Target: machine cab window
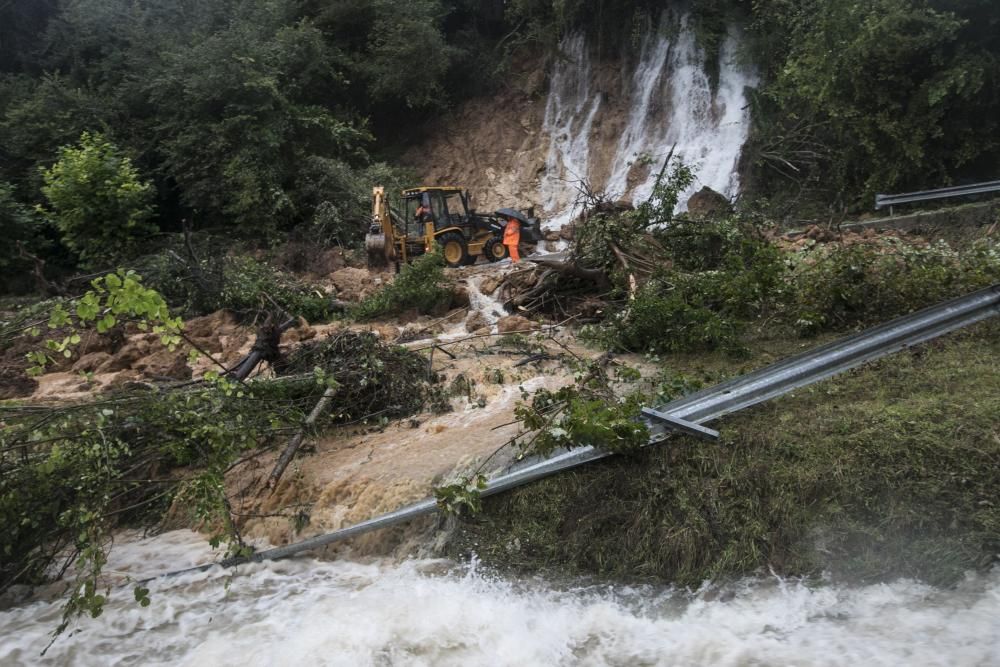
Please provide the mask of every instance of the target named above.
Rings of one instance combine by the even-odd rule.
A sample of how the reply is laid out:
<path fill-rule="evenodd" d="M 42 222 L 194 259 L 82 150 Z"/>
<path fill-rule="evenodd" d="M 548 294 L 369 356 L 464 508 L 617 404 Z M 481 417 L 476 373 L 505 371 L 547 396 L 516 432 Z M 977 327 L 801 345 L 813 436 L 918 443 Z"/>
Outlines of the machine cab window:
<path fill-rule="evenodd" d="M 448 219 L 448 210 L 440 192 L 425 192 L 406 198 L 406 219 L 410 224 L 419 225 L 429 221 L 438 226 Z"/>
<path fill-rule="evenodd" d="M 466 214 L 466 204 L 460 191 L 454 191 L 448 193 L 444 198 L 444 200 L 450 225 L 461 225 Z"/>

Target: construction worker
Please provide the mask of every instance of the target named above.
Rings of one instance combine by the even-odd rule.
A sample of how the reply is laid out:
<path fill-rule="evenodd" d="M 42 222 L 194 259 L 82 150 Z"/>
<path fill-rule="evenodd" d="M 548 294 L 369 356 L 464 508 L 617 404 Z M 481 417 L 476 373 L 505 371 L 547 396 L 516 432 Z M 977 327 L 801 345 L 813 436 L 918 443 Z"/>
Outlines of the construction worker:
<path fill-rule="evenodd" d="M 508 217 L 504 231 L 503 244 L 508 248 L 509 254 L 513 263 L 518 263 L 520 260 L 518 249 L 520 241 L 520 222 L 514 218 Z"/>

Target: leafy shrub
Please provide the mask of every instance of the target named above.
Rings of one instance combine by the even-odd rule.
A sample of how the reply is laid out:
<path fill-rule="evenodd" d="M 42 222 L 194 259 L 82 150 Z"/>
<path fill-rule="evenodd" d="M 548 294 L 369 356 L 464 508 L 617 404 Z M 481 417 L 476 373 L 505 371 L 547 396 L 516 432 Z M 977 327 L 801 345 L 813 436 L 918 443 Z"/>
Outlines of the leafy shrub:
<path fill-rule="evenodd" d="M 647 397 L 634 392 L 619 401 L 592 387 L 570 385 L 555 391 L 544 389 L 536 391 L 530 402 L 521 402 L 515 409 L 515 416 L 522 421 L 524 430 L 534 432 L 532 438 L 519 443 L 522 453 L 547 457 L 557 449 L 590 446 L 608 451 L 621 453 L 633 451 L 649 442 L 649 430 L 639 417 Z"/>
<path fill-rule="evenodd" d="M 229 540 L 232 554 L 243 548 L 228 512 L 223 483 L 224 471 L 245 452 L 267 442 L 276 433 L 299 424 L 303 414 L 285 401 L 266 400 L 266 391 L 258 393 L 221 380 L 215 384 L 185 391 L 139 393 L 76 405 L 71 409 L 52 407 L 37 427 L 34 420 L 6 414 L 7 428 L 0 430 L 0 447 L 9 452 L 0 457 L 0 519 L 8 528 L 0 538 L 0 592 L 14 584 L 44 582 L 70 558 L 77 564 L 70 584 L 62 629 L 76 613 L 100 614 L 105 600 L 99 579 L 117 522 L 133 518 L 150 510 L 165 511 L 176 494 L 185 494 L 184 507 L 214 532 L 213 545 Z M 313 382 L 312 401 L 324 390 Z M 177 475 L 168 473 L 179 466 L 185 469 Z M 10 451 L 23 451 L 25 455 L 11 456 Z"/>
<path fill-rule="evenodd" d="M 143 181 L 128 157 L 102 135 L 84 132 L 77 147 L 63 146 L 59 151 L 59 159 L 51 168 L 41 170 L 45 185 L 41 188 L 51 207 L 49 214 L 60 232 L 63 243 L 76 253 L 83 265 L 92 268 L 109 265 L 135 255 L 141 240 L 158 230 L 150 221 L 153 214 L 151 203 L 153 193 L 151 185 Z"/>
<path fill-rule="evenodd" d="M 650 283 L 639 291 L 627 310 L 620 313 L 608 322 L 596 335 L 596 339 L 604 342 L 607 347 L 623 351 L 666 352 L 679 352 L 722 349 L 739 351 L 739 340 L 745 326 L 741 320 L 719 313 L 704 301 L 699 280 L 688 281 L 683 290 L 675 290 L 660 281 Z"/>
<path fill-rule="evenodd" d="M 40 221 L 32 210 L 20 203 L 15 197 L 14 187 L 6 182 L 0 180 L 0 237 L 3 241 L 0 251 L 0 272 L 5 274 L 5 281 L 12 278 L 16 270 L 26 268 L 24 260 L 19 257 L 18 241 L 30 249 L 38 241 Z"/>
<path fill-rule="evenodd" d="M 272 300 L 291 315 L 300 316 L 311 322 L 322 321 L 329 317 L 329 298 L 320 287 L 303 282 L 265 262 L 246 255 L 232 255 L 217 259 L 202 259 L 197 262 L 182 257 L 182 251 L 169 249 L 144 258 L 136 263 L 147 279 L 147 283 L 157 288 L 172 307 L 186 316 L 202 315 L 222 309 L 229 309 L 244 317 L 250 317 L 262 311 L 273 310 Z M 215 250 L 220 255 L 225 252 L 220 244 L 209 242 L 210 251 L 204 254 L 211 256 Z"/>
<path fill-rule="evenodd" d="M 810 334 L 825 329 L 834 329 L 880 322 L 995 283 L 1000 282 L 1000 249 L 992 242 L 979 242 L 968 249 L 956 250 L 943 241 L 921 247 L 897 239 L 887 239 L 883 243 L 847 246 L 829 245 L 793 255 L 795 266 L 792 276 L 794 287 L 789 296 L 789 316 L 801 333 Z"/>
<path fill-rule="evenodd" d="M 135 322 L 142 331 L 151 331 L 159 336 L 162 344 L 172 350 L 180 341 L 180 331 L 184 325 L 179 317 L 172 316 L 164 299 L 156 290 L 143 285 L 142 276 L 120 268 L 117 272 L 96 278 L 91 281 L 91 289 L 81 297 L 68 302 L 60 300 L 52 307 L 47 326 L 50 331 L 59 331 L 63 337 L 61 341 L 53 339 L 45 340 L 45 348 L 50 353 L 70 358 L 74 347 L 81 343 L 80 331 L 90 326 L 99 334 L 104 334 L 122 322 Z M 34 350 L 27 355 L 33 366 L 28 369 L 30 375 L 40 375 L 53 358 L 43 350 Z"/>
<path fill-rule="evenodd" d="M 303 317 L 312 322 L 325 320 L 329 315 L 329 297 L 317 287 L 308 285 L 272 267 L 266 263 L 247 256 L 226 257 L 224 268 L 224 285 L 218 301 L 218 306 L 243 314 L 268 309 L 267 295 L 290 314 Z"/>
<path fill-rule="evenodd" d="M 783 291 L 783 276 L 785 269 L 779 249 L 763 238 L 756 223 L 733 218 L 716 222 L 680 221 L 654 233 L 667 254 L 666 265 L 641 288 L 623 310 L 611 318 L 599 329 L 590 331 L 589 335 L 611 349 L 646 352 L 677 352 L 720 349 L 738 355 L 744 352 L 740 339 L 748 320 L 767 311 Z"/>
<path fill-rule="evenodd" d="M 307 219 L 293 230 L 293 238 L 322 246 L 361 247 L 371 214 L 372 186 L 383 185 L 390 196 L 397 196 L 406 183 L 415 180 L 409 170 L 393 167 L 384 163 L 375 163 L 363 169 L 354 168 L 342 160 L 313 156 L 304 161 L 299 177 L 299 186 L 296 194 Z"/>
<path fill-rule="evenodd" d="M 618 207 L 603 200 L 601 195 L 596 195 L 592 207 L 576 225 L 573 248 L 574 260 L 587 268 L 601 269 L 608 275 L 618 279 L 618 284 L 624 284 L 621 279 L 619 253 L 645 255 L 648 249 L 650 232 L 672 223 L 673 216 L 680 194 L 693 181 L 694 175 L 688 166 L 678 162 L 668 174 L 664 174 L 658 179 L 648 200 L 633 210 L 622 211 Z"/>
<path fill-rule="evenodd" d="M 100 614 L 106 601 L 99 584 L 112 532 L 121 520 L 161 515 L 176 497 L 184 500 L 175 504 L 212 532 L 213 547 L 226 540 L 230 555 L 247 554 L 225 494 L 224 476 L 236 460 L 301 426 L 304 415 L 330 386 L 337 389 L 322 424 L 401 416 L 420 409 L 428 396 L 429 370 L 424 357 L 403 348 L 384 344 L 372 334 L 346 331 L 337 336 L 298 348 L 279 371 L 286 375 L 304 372 L 306 377 L 239 383 L 215 376 L 194 387 L 114 394 L 68 406 L 52 405 L 29 412 L 0 408 L 6 428 L 0 429 L 0 521 L 9 528 L 0 535 L 0 594 L 12 585 L 45 582 L 68 558 L 76 562 L 60 631 L 78 613 Z M 122 272 L 94 281 L 94 291 L 71 304 L 57 303 L 49 320 L 59 326 L 97 322 L 97 329 L 115 323 L 106 320 L 113 313 L 159 331 L 165 343 L 176 342 L 177 321 L 165 315 L 164 299 L 141 284 L 137 276 Z M 148 605 L 146 594 L 136 590 L 136 601 Z M 64 348 L 76 344 L 71 338 L 60 344 Z"/>
<path fill-rule="evenodd" d="M 310 342 L 297 347 L 278 369 L 280 374 L 312 373 L 317 368 L 337 382 L 337 392 L 331 401 L 335 408 L 330 417 L 336 421 L 356 420 L 373 415 L 383 418 L 403 416 L 421 409 L 428 397 L 427 382 L 430 378 L 426 357 L 402 347 L 384 343 L 374 333 L 345 331 L 321 341 Z"/>
<path fill-rule="evenodd" d="M 432 252 L 419 257 L 409 265 L 404 266 L 393 282 L 383 287 L 360 303 L 350 314 L 357 320 L 369 320 L 377 317 L 396 314 L 413 309 L 425 315 L 448 303 L 450 292 L 444 285 L 444 262 L 440 253 Z"/>

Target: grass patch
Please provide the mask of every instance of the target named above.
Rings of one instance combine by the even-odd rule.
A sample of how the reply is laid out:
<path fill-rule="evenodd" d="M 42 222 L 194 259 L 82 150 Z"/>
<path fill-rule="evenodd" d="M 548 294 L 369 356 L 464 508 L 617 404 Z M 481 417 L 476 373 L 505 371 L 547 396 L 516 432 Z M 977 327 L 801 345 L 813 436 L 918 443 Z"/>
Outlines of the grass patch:
<path fill-rule="evenodd" d="M 1000 326 L 993 322 L 886 359 L 723 420 L 718 445 L 676 437 L 667 444 L 562 475 L 486 501 L 484 515 L 465 521 L 452 546 L 456 553 L 473 550 L 488 564 L 520 570 L 555 568 L 618 578 L 667 580 L 695 586 L 703 580 L 750 574 L 768 568 L 789 576 L 827 572 L 849 581 L 874 581 L 910 575 L 938 585 L 957 581 L 967 569 L 990 567 L 1000 553 L 1000 507 L 995 493 L 1000 477 L 1000 378 L 996 363 L 1000 349 Z"/>

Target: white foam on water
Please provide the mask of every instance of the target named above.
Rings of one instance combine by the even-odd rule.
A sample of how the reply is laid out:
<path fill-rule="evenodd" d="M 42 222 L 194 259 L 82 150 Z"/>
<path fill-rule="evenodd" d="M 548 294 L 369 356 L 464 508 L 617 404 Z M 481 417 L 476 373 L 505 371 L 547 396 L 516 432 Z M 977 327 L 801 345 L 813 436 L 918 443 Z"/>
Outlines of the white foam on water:
<path fill-rule="evenodd" d="M 97 619 L 84 619 L 57 641 L 43 659 L 38 655 L 59 619 L 60 606 L 46 601 L 0 612 L 0 664 L 5 665 L 319 665 L 804 665 L 1000 665 L 1000 571 L 972 577 L 954 590 L 943 590 L 906 580 L 856 588 L 767 579 L 749 580 L 731 588 L 732 599 L 660 588 L 593 586 L 579 582 L 513 581 L 433 560 L 362 563 L 302 559 L 247 566 L 225 586 L 228 575 L 219 570 L 158 580 L 150 584 L 152 604 L 144 609 L 133 603 L 130 588 L 115 589 L 106 612 Z M 156 539 L 124 547 L 126 560 L 147 561 L 157 553 Z M 191 539 L 187 532 L 162 536 L 168 545 Z M 206 550 L 193 544 L 188 559 L 203 559 Z"/>
<path fill-rule="evenodd" d="M 470 309 L 469 318 L 478 313 L 490 324 L 494 331 L 497 322 L 508 315 L 502 303 L 491 294 L 485 294 L 481 291 L 480 286 L 483 280 L 483 275 L 469 279 L 466 283 L 470 298 Z"/>

